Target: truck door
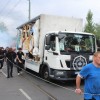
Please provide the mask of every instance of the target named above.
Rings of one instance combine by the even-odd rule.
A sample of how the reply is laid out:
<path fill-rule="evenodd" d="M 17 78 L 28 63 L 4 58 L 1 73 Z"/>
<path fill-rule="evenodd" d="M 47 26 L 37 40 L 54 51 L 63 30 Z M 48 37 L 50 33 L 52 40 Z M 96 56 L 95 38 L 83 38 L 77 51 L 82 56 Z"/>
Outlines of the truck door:
<path fill-rule="evenodd" d="M 56 48 L 56 35 L 55 34 L 53 35 L 49 35 L 46 37 L 45 48 L 44 58 L 44 62 L 48 64 L 50 66 L 48 67 L 54 68 L 54 66 L 56 66 L 57 61 L 56 60 L 58 56 L 58 54 Z"/>

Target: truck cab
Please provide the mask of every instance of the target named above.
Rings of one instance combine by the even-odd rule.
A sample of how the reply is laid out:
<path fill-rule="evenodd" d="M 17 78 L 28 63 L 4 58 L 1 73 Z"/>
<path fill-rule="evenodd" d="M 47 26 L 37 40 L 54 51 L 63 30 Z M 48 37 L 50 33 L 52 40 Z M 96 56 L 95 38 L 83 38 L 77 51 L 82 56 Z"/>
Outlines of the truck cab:
<path fill-rule="evenodd" d="M 58 32 L 46 34 L 45 38 L 44 47 L 44 57 L 43 61 L 44 65 L 48 66 L 44 73 L 44 77 L 51 76 L 49 77 L 55 79 L 60 80 L 66 80 L 75 79 L 76 76 L 83 66 L 84 66 L 88 63 L 92 62 L 92 56 L 93 54 L 96 50 L 95 37 L 94 35 L 90 33 L 76 32 L 68 32 L 64 31 L 66 32 Z"/>

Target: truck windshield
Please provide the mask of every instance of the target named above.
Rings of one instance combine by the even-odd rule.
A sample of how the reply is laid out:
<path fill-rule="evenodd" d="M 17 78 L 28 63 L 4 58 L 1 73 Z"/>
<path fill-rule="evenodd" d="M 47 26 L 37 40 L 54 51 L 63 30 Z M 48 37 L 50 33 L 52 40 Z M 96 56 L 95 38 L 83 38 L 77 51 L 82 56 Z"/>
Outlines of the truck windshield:
<path fill-rule="evenodd" d="M 62 54 L 66 54 L 74 52 L 83 53 L 94 53 L 95 51 L 95 36 L 93 35 L 84 34 L 72 33 L 59 33 L 59 43 L 60 53 Z"/>

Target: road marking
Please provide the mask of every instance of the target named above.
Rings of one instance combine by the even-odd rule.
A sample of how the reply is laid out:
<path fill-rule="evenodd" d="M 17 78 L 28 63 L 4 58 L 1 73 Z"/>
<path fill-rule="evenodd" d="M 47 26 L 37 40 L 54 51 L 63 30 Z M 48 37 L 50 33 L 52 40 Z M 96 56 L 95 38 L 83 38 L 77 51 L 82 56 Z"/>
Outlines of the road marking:
<path fill-rule="evenodd" d="M 1 71 L 6 78 L 8 76 L 2 71 Z"/>
<path fill-rule="evenodd" d="M 56 98 L 51 95 L 51 94 L 39 87 L 37 87 L 41 92 L 45 94 L 53 100 L 58 100 Z"/>
<path fill-rule="evenodd" d="M 31 98 L 23 89 L 19 89 L 22 94 L 29 100 L 33 100 Z"/>

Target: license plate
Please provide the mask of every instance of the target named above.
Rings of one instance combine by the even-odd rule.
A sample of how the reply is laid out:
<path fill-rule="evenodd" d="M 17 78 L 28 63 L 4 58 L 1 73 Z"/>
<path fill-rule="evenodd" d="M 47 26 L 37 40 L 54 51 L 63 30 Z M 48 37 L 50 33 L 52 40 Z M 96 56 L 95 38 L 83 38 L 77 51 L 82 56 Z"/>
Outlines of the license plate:
<path fill-rule="evenodd" d="M 80 72 L 75 72 L 75 74 L 78 74 Z"/>

